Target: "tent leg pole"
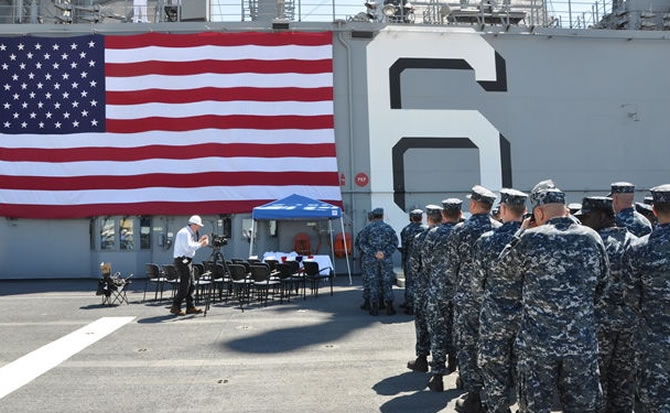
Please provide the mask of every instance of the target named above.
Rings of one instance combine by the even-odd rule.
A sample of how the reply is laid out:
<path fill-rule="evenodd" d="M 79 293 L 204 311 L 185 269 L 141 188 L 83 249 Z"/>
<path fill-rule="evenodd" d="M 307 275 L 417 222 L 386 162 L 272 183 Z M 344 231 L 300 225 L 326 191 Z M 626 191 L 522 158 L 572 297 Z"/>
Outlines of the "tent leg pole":
<path fill-rule="evenodd" d="M 352 279 L 349 261 L 348 251 L 348 247 L 347 245 L 346 236 L 344 230 L 343 218 L 341 217 L 340 216 L 341 230 L 343 235 L 343 239 L 345 252 L 345 256 L 348 274 L 350 285 L 352 285 L 353 284 Z"/>
<path fill-rule="evenodd" d="M 329 232 L 331 251 L 331 258 L 333 266 L 332 270 L 335 274 L 335 260 L 334 243 L 333 230 L 332 221 L 330 218 L 328 221 L 329 228 Z"/>

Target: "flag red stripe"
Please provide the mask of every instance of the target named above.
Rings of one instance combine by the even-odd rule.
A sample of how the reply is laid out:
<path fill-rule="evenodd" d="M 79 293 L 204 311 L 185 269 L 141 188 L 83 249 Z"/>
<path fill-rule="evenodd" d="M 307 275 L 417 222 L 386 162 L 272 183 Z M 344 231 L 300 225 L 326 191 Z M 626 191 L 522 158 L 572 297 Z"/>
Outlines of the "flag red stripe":
<path fill-rule="evenodd" d="M 152 103 L 185 103 L 198 102 L 203 100 L 223 102 L 230 101 L 298 101 L 302 102 L 325 101 L 333 101 L 333 87 L 311 88 L 256 88 L 250 87 L 228 88 L 220 88 L 208 87 L 203 88 L 184 90 L 149 89 L 127 92 L 110 91 L 106 92 L 106 103 L 112 105 Z"/>
<path fill-rule="evenodd" d="M 135 161 L 151 159 L 193 159 L 207 157 L 213 157 L 230 158 L 234 157 L 273 158 L 294 157 L 303 158 L 336 157 L 335 145 L 331 143 L 311 144 L 248 144 L 240 143 L 222 144 L 210 143 L 180 146 L 154 145 L 129 148 L 117 147 L 91 147 L 56 149 L 13 148 L 0 150 L 0 161 L 25 162 L 65 162 L 88 161 Z"/>
<path fill-rule="evenodd" d="M 224 213 L 248 213 L 255 207 L 274 201 L 273 199 L 265 200 L 225 201 L 204 201 L 179 203 L 175 202 L 156 202 L 121 204 L 98 204 L 54 206 L 7 204 L 0 204 L 0 216 L 21 218 L 52 219 L 95 216 L 116 215 L 187 215 L 191 214 L 210 215 Z M 344 204 L 339 200 L 321 200 L 342 208 Z"/>
<path fill-rule="evenodd" d="M 45 219 L 74 218 L 110 215 L 174 215 L 247 213 L 255 207 L 272 201 L 284 191 L 298 187 L 309 196 L 340 197 L 334 138 L 332 32 L 287 32 L 231 33 L 214 32 L 191 34 L 148 33 L 137 35 L 97 35 L 55 41 L 67 49 L 77 38 L 82 48 L 91 48 L 91 72 L 95 70 L 97 84 L 90 83 L 92 93 L 102 94 L 103 76 L 107 79 L 107 87 L 116 89 L 103 94 L 109 118 L 97 114 L 98 125 L 89 125 L 97 132 L 125 134 L 123 141 L 94 144 L 100 135 L 82 130 L 67 130 L 62 133 L 83 132 L 92 143 L 65 148 L 45 140 L 38 149 L 28 149 L 20 144 L 0 149 L 0 216 Z M 206 129 L 218 130 L 226 134 L 219 139 L 189 139 L 193 132 Z M 184 134 L 178 145 L 172 145 L 172 137 L 155 140 L 164 130 Z M 62 141 L 61 130 L 11 131 L 15 133 L 48 133 Z M 154 75 L 167 82 L 151 84 L 138 77 Z M 314 133 L 315 144 L 305 143 L 304 137 Z M 193 87 L 198 89 L 174 91 L 160 88 Z M 226 136 L 241 129 L 238 140 Z M 118 168 L 105 168 L 102 162 L 113 162 Z M 342 200 L 322 200 L 342 207 Z M 295 130 L 306 136 L 294 140 Z M 192 61 L 168 62 L 175 57 Z M 243 172 L 235 165 L 244 160 Z M 103 62 L 103 42 L 108 63 Z M 188 173 L 193 165 L 198 165 L 195 173 Z M 134 147 L 124 147 L 130 138 Z M 102 102 L 102 96 L 95 96 L 95 101 Z M 177 166 L 166 170 L 165 164 Z M 279 111 L 267 108 L 286 107 Z M 274 136 L 258 139 L 268 133 Z M 235 82 L 228 85 L 231 75 Z"/>
<path fill-rule="evenodd" d="M 214 32 L 213 33 L 179 34 L 148 33 L 144 34 L 127 36 L 105 36 L 105 47 L 113 49 L 128 49 L 153 46 L 168 47 L 194 47 L 206 45 L 227 46 L 246 46 L 250 45 L 265 46 L 280 46 L 287 45 L 310 46 L 326 46 L 332 44 L 332 32 L 326 32 L 307 33 L 285 32 L 264 33 L 260 32 L 228 33 L 223 34 Z"/>
<path fill-rule="evenodd" d="M 118 176 L 112 175 L 72 177 L 13 176 L 0 175 L 0 189 L 9 190 L 81 190 L 104 189 L 132 189 L 156 187 L 177 188 L 188 188 L 197 185 L 214 186 L 218 185 L 231 186 L 268 186 L 299 185 L 310 186 L 339 185 L 338 172 L 206 172 L 189 174 L 163 174 L 157 173 L 128 176 Z"/>
<path fill-rule="evenodd" d="M 288 73 L 313 74 L 332 72 L 332 59 L 312 60 L 308 61 L 295 59 L 285 60 L 262 60 L 252 59 L 225 61 L 209 59 L 204 60 L 181 62 L 152 61 L 132 63 L 105 63 L 105 77 L 126 77 L 148 75 L 167 75 L 171 76 L 188 75 L 207 73 L 223 74 L 240 73 L 261 73 L 265 74 Z"/>
<path fill-rule="evenodd" d="M 243 115 L 220 116 L 212 115 L 204 115 L 188 118 L 173 118 L 155 117 L 124 120 L 106 119 L 106 131 L 114 133 L 135 133 L 155 130 L 170 131 L 188 131 L 213 128 L 218 129 L 254 129 L 261 130 L 294 129 L 306 130 L 321 129 L 332 129 L 334 125 L 333 115 L 307 116 L 265 116 Z"/>

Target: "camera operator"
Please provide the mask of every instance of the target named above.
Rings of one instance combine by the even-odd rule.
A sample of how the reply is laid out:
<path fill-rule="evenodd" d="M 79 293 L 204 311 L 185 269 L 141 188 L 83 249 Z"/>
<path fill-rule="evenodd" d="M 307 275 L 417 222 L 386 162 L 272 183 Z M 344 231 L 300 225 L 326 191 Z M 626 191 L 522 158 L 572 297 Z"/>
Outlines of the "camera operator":
<path fill-rule="evenodd" d="M 198 231 L 203 228 L 201 217 L 197 215 L 194 215 L 189 218 L 187 226 L 178 231 L 175 238 L 173 254 L 175 267 L 180 279 L 179 287 L 174 299 L 170 312 L 175 315 L 196 314 L 202 313 L 202 310 L 194 306 L 194 280 L 192 270 L 192 261 L 195 254 L 198 249 L 209 244 L 209 239 L 206 234 L 198 238 Z M 186 301 L 186 312 L 181 311 L 181 305 L 184 298 Z"/>

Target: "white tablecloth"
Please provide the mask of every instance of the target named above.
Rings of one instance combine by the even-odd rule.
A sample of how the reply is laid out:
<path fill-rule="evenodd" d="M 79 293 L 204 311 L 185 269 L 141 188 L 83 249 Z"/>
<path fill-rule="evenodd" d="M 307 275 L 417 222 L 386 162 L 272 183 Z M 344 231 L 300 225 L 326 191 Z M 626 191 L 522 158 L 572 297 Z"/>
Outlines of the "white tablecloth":
<path fill-rule="evenodd" d="M 333 269 L 332 261 L 329 255 L 314 255 L 310 256 L 303 256 L 303 261 L 316 261 L 319 265 L 319 269 L 329 268 Z M 286 257 L 287 260 L 295 260 L 295 257 L 299 255 L 295 251 L 291 252 L 282 252 L 271 251 L 263 253 L 263 262 L 267 259 L 273 259 L 282 262 L 282 257 Z"/>

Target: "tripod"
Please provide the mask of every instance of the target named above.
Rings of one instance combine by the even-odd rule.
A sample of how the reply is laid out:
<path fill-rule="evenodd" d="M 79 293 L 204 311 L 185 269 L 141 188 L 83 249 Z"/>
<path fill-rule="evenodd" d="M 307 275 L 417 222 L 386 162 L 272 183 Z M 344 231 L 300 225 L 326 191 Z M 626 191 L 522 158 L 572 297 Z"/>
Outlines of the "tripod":
<path fill-rule="evenodd" d="M 219 262 L 223 265 L 224 273 L 220 275 L 225 278 L 225 274 L 230 274 L 224 255 L 221 250 L 221 246 L 212 246 L 212 252 L 207 260 L 207 262 L 211 264 L 210 271 L 211 282 L 210 287 L 210 292 L 206 296 L 206 301 L 205 305 L 204 316 L 206 317 L 208 311 L 210 307 L 210 300 L 211 294 L 215 292 L 216 288 L 215 284 L 217 263 Z"/>

